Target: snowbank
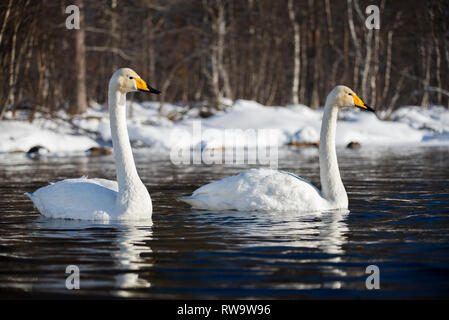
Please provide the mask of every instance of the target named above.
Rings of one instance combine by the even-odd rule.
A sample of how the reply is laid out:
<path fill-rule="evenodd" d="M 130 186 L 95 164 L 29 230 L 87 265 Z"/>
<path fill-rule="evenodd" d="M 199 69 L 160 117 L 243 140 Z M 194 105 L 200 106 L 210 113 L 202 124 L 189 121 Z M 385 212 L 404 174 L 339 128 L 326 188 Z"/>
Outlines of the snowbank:
<path fill-rule="evenodd" d="M 43 146 L 51 152 L 69 152 L 84 151 L 94 146 L 98 146 L 97 142 L 90 138 L 85 136 L 62 133 L 41 127 L 37 124 L 21 121 L 0 121 L 0 152 L 26 152 L 31 148 L 35 146 Z"/>
<path fill-rule="evenodd" d="M 318 143 L 323 109 L 313 110 L 303 105 L 291 105 L 283 107 L 267 107 L 253 101 L 237 100 L 231 107 L 208 118 L 200 118 L 196 108 L 187 111 L 182 107 L 166 103 L 159 115 L 159 102 L 128 103 L 129 110 L 132 114 L 128 121 L 128 127 L 130 138 L 135 146 L 146 146 L 168 151 L 174 147 L 181 148 L 226 148 L 230 146 L 243 146 L 254 147 L 261 144 L 282 146 L 293 142 Z M 391 117 L 392 121 L 384 121 L 377 118 L 374 114 L 353 109 L 341 110 L 337 131 L 337 145 L 345 145 L 352 141 L 358 142 L 364 145 L 427 144 L 449 144 L 449 110 L 442 107 L 425 108 L 408 106 L 398 109 Z M 39 119 L 31 124 L 24 121 L 0 121 L 0 152 L 26 151 L 33 146 L 42 145 L 52 152 L 65 151 L 82 151 L 98 145 L 96 141 L 79 132 L 76 136 L 72 127 L 48 120 Z M 107 107 L 95 104 L 82 118 L 74 119 L 73 123 L 80 128 L 97 133 L 99 140 L 110 143 L 111 138 Z M 182 120 L 174 122 L 170 120 L 181 112 L 185 115 Z"/>
<path fill-rule="evenodd" d="M 391 120 L 401 122 L 407 124 L 413 128 L 418 129 L 429 129 L 432 131 L 439 133 L 445 133 L 449 132 L 449 110 L 441 106 L 431 106 L 427 108 L 420 107 L 416 106 L 405 106 L 407 107 L 402 107 L 396 111 L 391 115 Z"/>
<path fill-rule="evenodd" d="M 427 108 L 424 108 L 416 106 L 407 106 L 399 109 L 392 114 L 391 119 L 398 122 L 405 123 L 414 129 L 426 132 L 422 140 L 427 143 L 436 144 L 445 144 L 449 142 L 449 110 L 441 106 L 431 106 Z"/>

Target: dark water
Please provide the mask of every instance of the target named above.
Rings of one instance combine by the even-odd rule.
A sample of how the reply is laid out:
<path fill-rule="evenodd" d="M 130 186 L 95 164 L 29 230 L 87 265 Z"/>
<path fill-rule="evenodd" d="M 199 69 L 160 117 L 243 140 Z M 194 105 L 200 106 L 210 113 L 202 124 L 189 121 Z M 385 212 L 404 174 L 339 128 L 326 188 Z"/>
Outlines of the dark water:
<path fill-rule="evenodd" d="M 49 219 L 41 217 L 23 193 L 33 191 L 49 182 L 83 175 L 113 179 L 115 174 L 112 157 L 79 157 L 30 160 L 21 155 L 0 155 L 0 297 L 104 297 L 209 299 L 222 298 L 379 298 L 447 297 L 449 293 L 449 147 L 409 148 L 363 148 L 357 151 L 339 150 L 340 169 L 350 200 L 350 213 L 329 212 L 318 214 L 229 212 L 196 211 L 174 200 L 177 196 L 189 194 L 200 185 L 238 172 L 248 167 L 228 166 L 173 166 L 167 158 L 146 152 L 138 152 L 136 158 L 140 176 L 151 192 L 154 209 L 152 226 L 141 224 L 105 224 Z M 316 150 L 300 151 L 291 150 L 281 155 L 278 168 L 291 171 L 319 185 L 319 170 Z M 67 265 L 79 266 L 81 282 L 79 290 L 67 290 L 65 285 Z M 378 265 L 380 272 L 380 290 L 366 290 L 367 265 Z"/>

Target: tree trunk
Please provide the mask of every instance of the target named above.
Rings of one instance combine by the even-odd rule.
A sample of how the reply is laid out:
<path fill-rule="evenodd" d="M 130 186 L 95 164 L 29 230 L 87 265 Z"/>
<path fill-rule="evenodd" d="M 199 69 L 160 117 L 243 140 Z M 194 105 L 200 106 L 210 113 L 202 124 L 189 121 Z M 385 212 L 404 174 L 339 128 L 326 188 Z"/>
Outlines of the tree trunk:
<path fill-rule="evenodd" d="M 148 41 L 146 41 L 148 58 L 147 62 L 148 64 L 148 80 L 151 84 L 155 79 L 155 63 L 154 34 L 152 18 L 150 15 L 147 19 L 148 37 Z M 150 99 L 154 101 L 156 100 L 156 96 L 151 96 Z"/>
<path fill-rule="evenodd" d="M 435 70 L 437 85 L 438 88 L 441 88 L 441 70 L 440 72 L 441 66 L 441 58 L 439 41 L 438 37 L 434 34 L 434 45 L 436 57 L 435 64 L 436 62 Z M 437 92 L 437 103 L 438 105 L 442 105 L 442 96 L 441 92 Z"/>
<path fill-rule="evenodd" d="M 393 32 L 394 31 L 390 30 L 387 35 L 387 44 L 386 61 L 386 65 L 384 81 L 384 87 L 383 89 L 381 102 L 384 106 L 387 103 L 386 99 L 388 95 L 390 87 L 391 68 L 392 52 L 392 42 Z"/>
<path fill-rule="evenodd" d="M 370 72 L 371 65 L 372 47 L 373 30 L 368 30 L 366 36 L 365 46 L 366 48 L 366 55 L 364 63 L 362 76 L 361 91 L 362 96 L 366 98 L 368 93 L 367 90 L 367 84 L 368 76 Z"/>
<path fill-rule="evenodd" d="M 334 46 L 334 39 L 332 21 L 332 16 L 330 4 L 329 0 L 325 0 L 325 6 L 326 20 L 328 32 L 328 38 L 329 36 L 328 42 L 330 47 L 333 48 Z"/>
<path fill-rule="evenodd" d="M 374 36 L 374 44 L 373 65 L 373 71 L 371 72 L 370 83 L 370 88 L 371 98 L 370 103 L 374 106 L 376 105 L 377 99 L 376 81 L 379 69 L 379 52 L 380 40 L 379 31 L 377 30 L 371 30 L 375 33 Z"/>
<path fill-rule="evenodd" d="M 424 91 L 423 96 L 421 102 L 421 106 L 423 106 L 427 107 L 429 104 L 429 94 L 427 90 L 427 89 L 430 85 L 430 76 L 431 52 L 431 48 L 429 49 L 427 44 L 423 41 L 422 40 L 421 51 L 422 58 L 423 64 L 424 78 L 423 82 L 424 86 Z"/>
<path fill-rule="evenodd" d="M 446 68 L 446 72 L 449 73 L 449 41 L 446 39 L 442 40 L 444 41 L 445 54 Z M 449 110 L 449 99 L 448 97 L 446 106 Z"/>
<path fill-rule="evenodd" d="M 229 78 L 225 64 L 224 57 L 225 42 L 226 30 L 225 7 L 225 3 L 219 0 L 218 4 L 217 31 L 218 31 L 217 52 L 218 63 L 220 75 L 223 82 L 224 95 L 229 99 L 233 99 L 233 96 L 230 83 Z"/>
<path fill-rule="evenodd" d="M 8 6 L 5 12 L 3 20 L 1 29 L 0 30 L 0 45 L 1 45 L 4 33 L 5 33 L 5 31 L 8 20 L 11 10 L 12 4 L 12 0 L 9 0 Z"/>
<path fill-rule="evenodd" d="M 353 81 L 353 89 L 356 90 L 358 89 L 359 71 L 359 65 L 362 59 L 361 60 L 361 55 L 359 43 L 357 37 L 355 30 L 353 16 L 353 4 L 352 0 L 347 0 L 348 20 L 349 29 L 353 44 L 356 53 L 354 62 Z"/>
<path fill-rule="evenodd" d="M 307 75 L 307 67 L 308 63 L 307 56 L 307 42 L 303 40 L 300 44 L 302 48 L 301 53 L 302 71 L 300 74 L 300 82 L 299 95 L 299 99 L 304 105 L 306 102 L 306 97 Z M 303 39 L 307 38 L 306 37 L 306 32 L 307 28 L 304 28 L 304 23 L 303 25 Z"/>
<path fill-rule="evenodd" d="M 75 34 L 75 71 L 77 75 L 76 78 L 76 103 L 72 113 L 76 114 L 80 114 L 84 113 L 87 109 L 86 77 L 86 55 L 85 40 L 84 9 L 84 5 L 83 0 L 78 0 L 74 3 L 79 7 L 80 17 L 80 29 L 74 30 Z"/>
<path fill-rule="evenodd" d="M 111 16 L 110 33 L 111 35 L 109 39 L 110 43 L 109 47 L 116 47 L 117 40 L 118 36 L 118 21 L 119 13 L 117 12 L 118 0 L 112 0 L 110 5 L 111 11 Z M 112 72 L 113 72 L 118 69 L 118 58 L 116 53 L 112 53 Z"/>
<path fill-rule="evenodd" d="M 300 68 L 301 67 L 300 60 L 300 29 L 299 24 L 296 20 L 295 9 L 293 4 L 293 0 L 288 0 L 288 8 L 289 18 L 292 25 L 294 36 L 294 52 L 293 57 L 294 61 L 293 78 L 291 92 L 291 102 L 294 104 L 299 104 L 298 93 L 299 86 Z"/>
<path fill-rule="evenodd" d="M 321 62 L 321 56 L 320 33 L 320 29 L 316 28 L 318 29 L 315 29 L 314 40 L 315 52 L 313 70 L 313 79 L 312 98 L 311 105 L 310 103 L 311 108 L 315 109 L 319 107 L 320 105 L 319 93 L 320 75 L 320 71 L 319 66 Z"/>

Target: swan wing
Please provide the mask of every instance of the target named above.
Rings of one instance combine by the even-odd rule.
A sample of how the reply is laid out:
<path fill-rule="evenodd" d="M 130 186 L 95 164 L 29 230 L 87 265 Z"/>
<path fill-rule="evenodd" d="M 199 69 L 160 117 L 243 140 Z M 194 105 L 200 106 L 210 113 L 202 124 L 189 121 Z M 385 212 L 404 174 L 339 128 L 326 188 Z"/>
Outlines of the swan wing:
<path fill-rule="evenodd" d="M 194 191 L 191 196 L 178 198 L 180 200 L 186 202 L 198 209 L 228 210 L 251 211 L 287 211 L 294 210 L 303 212 L 321 210 L 326 205 L 325 201 L 322 197 L 320 191 L 309 182 L 289 172 L 266 169 L 251 169 L 234 176 L 229 177 L 205 185 Z"/>
<path fill-rule="evenodd" d="M 27 194 L 31 199 L 36 207 L 42 215 L 54 218 L 97 220 L 109 220 L 110 216 L 114 214 L 116 206 L 115 203 L 118 189 L 117 182 L 104 179 L 88 179 L 83 177 L 78 179 L 68 179 L 57 182 L 41 188 L 31 194 Z"/>

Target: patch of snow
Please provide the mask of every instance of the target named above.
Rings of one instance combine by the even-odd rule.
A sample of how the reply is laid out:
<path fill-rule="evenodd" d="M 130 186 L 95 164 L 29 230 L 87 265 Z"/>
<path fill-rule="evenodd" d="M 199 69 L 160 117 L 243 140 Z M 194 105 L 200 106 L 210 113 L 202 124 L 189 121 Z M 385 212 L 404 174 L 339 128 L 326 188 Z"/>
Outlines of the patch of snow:
<path fill-rule="evenodd" d="M 50 129 L 41 127 L 35 123 L 31 124 L 29 122 L 17 121 L 0 121 L 0 152 L 8 152 L 21 151 L 26 152 L 31 148 L 35 146 L 43 146 L 51 152 L 68 151 L 84 151 L 94 146 L 98 146 L 97 142 L 90 138 L 85 136 L 56 132 L 54 128 Z"/>
<path fill-rule="evenodd" d="M 415 129 L 428 129 L 440 134 L 449 133 L 449 110 L 441 106 L 432 106 L 425 108 L 417 106 L 405 106 L 407 107 L 402 107 L 395 111 L 391 116 L 392 120 L 408 124 L 410 126 Z"/>
<path fill-rule="evenodd" d="M 181 106 L 165 103 L 161 111 L 159 102 L 127 102 L 133 117 L 128 118 L 128 128 L 130 139 L 135 145 L 168 151 L 175 146 L 179 148 L 223 148 L 231 146 L 241 146 L 254 147 L 261 143 L 281 146 L 290 142 L 300 142 L 313 143 L 318 141 L 323 113 L 323 108 L 315 110 L 303 105 L 273 106 L 264 106 L 254 101 L 237 100 L 232 105 L 232 101 L 222 101 L 228 108 L 222 111 L 218 111 L 208 118 L 199 118 L 200 107 L 196 106 L 188 110 Z M 449 110 L 435 106 L 427 108 L 408 106 L 399 109 L 391 115 L 392 122 L 381 120 L 371 113 L 352 109 L 342 109 L 339 114 L 336 142 L 337 146 L 343 146 L 352 141 L 367 145 L 449 144 Z M 40 118 L 37 113 L 37 119 L 31 124 L 26 121 L 12 120 L 0 121 L 0 152 L 25 151 L 39 144 L 52 152 L 84 151 L 99 144 L 92 139 L 82 134 L 82 130 L 75 136 L 73 127 L 63 120 L 48 120 Z M 107 142 L 111 141 L 108 107 L 93 103 L 85 115 L 73 118 L 72 123 L 81 128 L 98 134 L 99 138 Z M 240 134 L 251 130 L 257 134 L 257 139 L 249 141 Z M 183 119 L 178 121 L 169 120 L 173 114 L 184 114 Z M 202 135 L 194 135 L 194 128 L 200 126 Z M 264 135 L 260 132 L 271 128 L 270 135 Z M 59 118 L 69 118 L 62 112 L 58 112 Z"/>
<path fill-rule="evenodd" d="M 305 126 L 305 127 L 295 132 L 291 138 L 291 142 L 316 143 L 320 140 L 320 135 L 318 131 L 313 127 L 309 126 Z"/>

